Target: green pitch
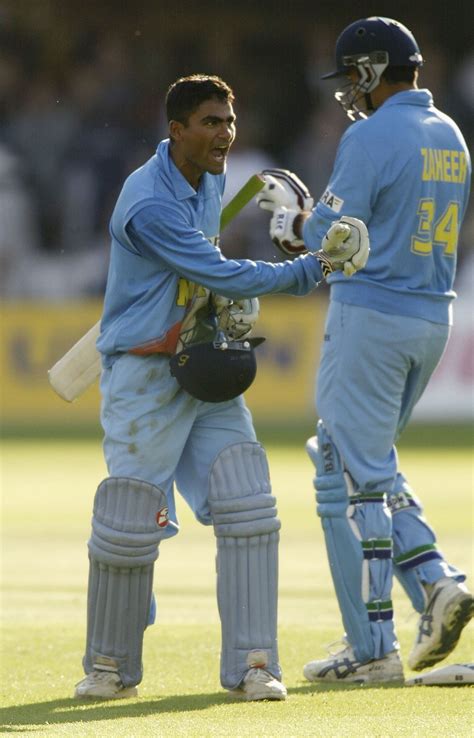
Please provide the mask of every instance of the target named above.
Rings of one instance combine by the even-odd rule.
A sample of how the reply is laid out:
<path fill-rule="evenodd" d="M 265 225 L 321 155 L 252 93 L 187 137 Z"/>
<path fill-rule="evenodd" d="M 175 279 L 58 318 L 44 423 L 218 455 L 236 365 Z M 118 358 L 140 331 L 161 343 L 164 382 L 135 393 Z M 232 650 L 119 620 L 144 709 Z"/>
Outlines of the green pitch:
<path fill-rule="evenodd" d="M 5 441 L 2 454 L 3 526 L 3 580 L 2 699 L 0 733 L 27 736 L 173 736 L 279 736 L 371 736 L 472 736 L 472 688 L 318 687 L 304 681 L 300 672 L 305 661 L 324 654 L 325 645 L 339 638 L 342 631 L 332 591 L 319 523 L 315 516 L 311 466 L 302 450 L 276 446 L 268 447 L 273 486 L 278 497 L 282 529 L 280 591 L 280 655 L 290 698 L 284 703 L 238 703 L 229 698 L 219 685 L 219 627 L 214 592 L 214 543 L 212 531 L 196 523 L 182 502 L 179 507 L 182 530 L 178 538 L 163 544 L 154 579 L 158 603 L 158 623 L 146 633 L 144 655 L 145 675 L 139 698 L 129 701 L 79 703 L 71 699 L 74 683 L 82 677 L 81 660 L 84 634 L 87 563 L 86 548 L 93 495 L 98 482 L 106 475 L 99 442 Z M 401 461 L 410 481 L 425 501 L 425 513 L 438 531 L 441 546 L 449 558 L 472 576 L 472 467 L 469 450 L 438 450 L 401 450 Z M 410 649 L 417 620 L 397 584 L 394 595 L 398 632 L 404 657 Z M 471 625 L 446 663 L 473 661 Z"/>

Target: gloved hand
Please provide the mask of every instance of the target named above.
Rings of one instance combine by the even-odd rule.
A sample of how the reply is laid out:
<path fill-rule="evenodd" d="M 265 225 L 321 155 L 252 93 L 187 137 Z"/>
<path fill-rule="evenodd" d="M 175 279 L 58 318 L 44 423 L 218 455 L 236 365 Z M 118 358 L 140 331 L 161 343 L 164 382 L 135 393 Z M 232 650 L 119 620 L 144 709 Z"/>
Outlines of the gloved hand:
<path fill-rule="evenodd" d="M 265 185 L 256 197 L 257 204 L 263 209 L 273 212 L 280 207 L 285 207 L 291 209 L 310 211 L 313 209 L 314 201 L 306 185 L 293 173 L 287 170 L 274 168 L 261 171 L 265 181 Z"/>
<path fill-rule="evenodd" d="M 265 185 L 257 196 L 256 201 L 261 208 L 270 211 L 272 215 L 270 226 L 270 236 L 276 247 L 286 255 L 293 256 L 304 253 L 306 249 L 303 241 L 294 231 L 293 227 L 296 216 L 303 211 L 310 213 L 314 205 L 314 201 L 306 185 L 293 173 L 287 170 L 275 168 L 263 170 L 262 174 L 265 180 Z"/>
<path fill-rule="evenodd" d="M 295 233 L 294 227 L 295 221 L 301 214 L 302 210 L 282 206 L 275 209 L 270 224 L 270 236 L 274 244 L 280 251 L 286 255 L 295 256 L 305 253 L 307 250 L 303 240 Z"/>
<path fill-rule="evenodd" d="M 349 277 L 366 265 L 370 250 L 370 242 L 366 225 L 359 219 L 347 216 L 343 216 L 340 220 L 333 223 L 321 241 L 321 250 L 315 253 L 321 264 L 324 277 L 326 277 L 334 271 L 343 271 L 345 275 Z"/>

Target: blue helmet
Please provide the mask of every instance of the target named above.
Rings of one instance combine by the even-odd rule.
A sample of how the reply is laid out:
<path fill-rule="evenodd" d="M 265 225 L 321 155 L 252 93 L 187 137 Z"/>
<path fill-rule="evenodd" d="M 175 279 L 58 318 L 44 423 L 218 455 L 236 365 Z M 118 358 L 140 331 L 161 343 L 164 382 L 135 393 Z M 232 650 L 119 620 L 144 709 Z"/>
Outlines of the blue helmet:
<path fill-rule="evenodd" d="M 423 58 L 417 43 L 411 31 L 398 21 L 388 18 L 375 16 L 355 21 L 343 30 L 336 42 L 336 70 L 323 76 L 322 79 L 345 77 L 352 66 L 359 72 L 359 80 L 357 84 L 353 83 L 342 91 L 336 92 L 336 97 L 353 120 L 356 113 L 365 117 L 354 103 L 363 94 L 366 98 L 366 105 L 369 110 L 373 109 L 370 100 L 370 92 L 376 88 L 385 69 L 389 66 L 405 66 L 420 67 L 423 63 Z"/>

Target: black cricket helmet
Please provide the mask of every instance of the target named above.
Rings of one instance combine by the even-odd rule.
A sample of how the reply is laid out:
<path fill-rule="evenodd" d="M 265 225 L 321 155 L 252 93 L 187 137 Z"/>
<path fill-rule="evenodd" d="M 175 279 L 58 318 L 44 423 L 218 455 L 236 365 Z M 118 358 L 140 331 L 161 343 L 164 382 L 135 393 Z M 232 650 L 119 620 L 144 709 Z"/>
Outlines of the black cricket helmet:
<path fill-rule="evenodd" d="M 257 369 L 257 365 L 254 348 L 263 342 L 264 338 L 249 338 L 238 341 L 229 341 L 222 334 L 217 340 L 189 345 L 170 359 L 170 371 L 182 388 L 195 398 L 205 402 L 215 403 L 228 401 L 240 395 L 247 390 L 255 379 Z"/>
<path fill-rule="evenodd" d="M 355 119 L 357 115 L 366 117 L 356 104 L 357 100 L 364 96 L 367 110 L 374 110 L 369 95 L 379 84 L 381 76 L 388 66 L 405 67 L 420 67 L 423 63 L 423 58 L 417 43 L 411 31 L 401 23 L 391 18 L 373 16 L 353 22 L 343 30 L 336 42 L 336 70 L 322 76 L 322 79 L 345 77 L 351 67 L 357 68 L 359 79 L 357 83 L 349 83 L 334 94 L 336 98 L 351 119 Z"/>

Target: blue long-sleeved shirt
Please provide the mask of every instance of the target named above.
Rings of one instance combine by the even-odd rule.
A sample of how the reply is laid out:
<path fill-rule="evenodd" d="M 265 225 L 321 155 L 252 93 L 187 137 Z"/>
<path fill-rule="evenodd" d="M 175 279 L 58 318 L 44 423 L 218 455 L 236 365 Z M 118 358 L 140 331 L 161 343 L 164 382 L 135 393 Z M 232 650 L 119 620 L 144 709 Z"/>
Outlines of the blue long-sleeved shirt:
<path fill-rule="evenodd" d="M 308 248 L 316 250 L 332 221 L 346 215 L 361 218 L 369 229 L 371 252 L 366 267 L 349 279 L 337 272 L 329 277 L 332 299 L 389 313 L 418 317 L 441 323 L 450 323 L 450 305 L 455 295 L 453 288 L 456 265 L 456 247 L 461 224 L 468 202 L 471 166 L 469 155 L 463 136 L 454 122 L 435 107 L 429 90 L 409 90 L 392 95 L 370 118 L 352 124 L 341 139 L 333 171 L 327 188 L 304 227 L 303 235 Z"/>
<path fill-rule="evenodd" d="M 156 155 L 127 178 L 112 215 L 110 229 L 112 239 L 110 262 L 98 348 L 105 356 L 132 350 L 141 353 L 156 351 L 171 353 L 175 351 L 182 323 L 194 300 L 204 288 L 231 298 L 250 297 L 279 292 L 304 296 L 323 279 L 319 262 L 311 253 L 292 261 L 272 264 L 260 261 L 225 259 L 218 246 L 221 203 L 225 180 L 225 175 L 203 174 L 197 191 L 193 189 L 174 164 L 170 154 L 169 140 L 159 143 Z"/>

